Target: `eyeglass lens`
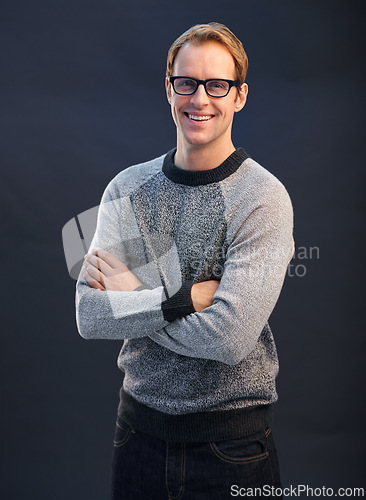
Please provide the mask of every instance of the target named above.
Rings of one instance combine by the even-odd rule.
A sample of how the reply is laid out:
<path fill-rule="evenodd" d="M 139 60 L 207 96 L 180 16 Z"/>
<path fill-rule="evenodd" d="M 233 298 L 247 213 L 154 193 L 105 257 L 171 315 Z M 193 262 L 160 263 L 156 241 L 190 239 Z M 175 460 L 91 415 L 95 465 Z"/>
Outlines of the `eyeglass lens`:
<path fill-rule="evenodd" d="M 227 94 L 229 90 L 230 86 L 228 82 L 221 80 L 208 80 L 205 85 L 206 91 L 210 96 L 217 97 L 223 96 Z M 195 80 L 186 78 L 178 78 L 174 80 L 174 88 L 177 93 L 185 95 L 191 95 L 197 90 L 198 84 Z"/>

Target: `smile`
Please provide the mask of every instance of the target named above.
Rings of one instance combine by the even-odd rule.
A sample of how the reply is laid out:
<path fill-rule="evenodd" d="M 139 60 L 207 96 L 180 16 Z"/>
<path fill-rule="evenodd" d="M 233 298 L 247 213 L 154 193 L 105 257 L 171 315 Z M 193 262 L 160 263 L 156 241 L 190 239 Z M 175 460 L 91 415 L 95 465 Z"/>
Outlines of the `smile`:
<path fill-rule="evenodd" d="M 214 117 L 211 115 L 195 115 L 187 113 L 187 115 L 191 120 L 200 121 L 207 121 Z"/>

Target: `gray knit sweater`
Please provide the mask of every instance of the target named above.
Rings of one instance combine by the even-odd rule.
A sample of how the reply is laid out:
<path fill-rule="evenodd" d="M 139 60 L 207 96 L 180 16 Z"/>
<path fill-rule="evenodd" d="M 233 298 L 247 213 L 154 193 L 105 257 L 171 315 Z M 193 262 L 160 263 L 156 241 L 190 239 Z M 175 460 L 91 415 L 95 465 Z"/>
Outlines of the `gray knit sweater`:
<path fill-rule="evenodd" d="M 119 414 L 134 427 L 163 439 L 193 441 L 216 440 L 248 435 L 269 422 L 271 405 L 277 398 L 275 379 L 278 372 L 277 352 L 268 320 L 280 294 L 287 267 L 294 251 L 292 205 L 285 188 L 274 176 L 238 148 L 225 162 L 215 169 L 194 172 L 180 169 L 174 165 L 174 150 L 156 159 L 123 170 L 106 187 L 99 210 L 96 232 L 91 245 L 104 248 L 123 261 L 144 284 L 144 289 L 131 292 L 102 291 L 91 288 L 80 275 L 77 285 L 76 301 L 78 330 L 85 339 L 124 339 L 117 363 L 124 375 Z M 219 280 L 220 284 L 211 306 L 199 313 L 194 310 L 191 298 L 191 284 L 211 279 Z"/>

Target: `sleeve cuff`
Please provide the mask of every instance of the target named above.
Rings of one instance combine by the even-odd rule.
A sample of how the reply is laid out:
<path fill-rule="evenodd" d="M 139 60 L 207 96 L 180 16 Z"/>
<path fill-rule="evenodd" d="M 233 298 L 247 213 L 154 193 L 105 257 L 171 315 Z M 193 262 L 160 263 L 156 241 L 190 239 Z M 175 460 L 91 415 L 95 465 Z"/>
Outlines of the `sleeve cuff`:
<path fill-rule="evenodd" d="M 188 315 L 197 311 L 194 308 L 191 296 L 191 291 L 193 283 L 190 281 L 186 281 L 182 284 L 181 288 L 170 296 L 169 290 L 171 291 L 170 287 L 167 287 L 166 292 L 167 299 L 162 302 L 162 309 L 163 315 L 165 320 L 171 322 L 177 319 Z"/>

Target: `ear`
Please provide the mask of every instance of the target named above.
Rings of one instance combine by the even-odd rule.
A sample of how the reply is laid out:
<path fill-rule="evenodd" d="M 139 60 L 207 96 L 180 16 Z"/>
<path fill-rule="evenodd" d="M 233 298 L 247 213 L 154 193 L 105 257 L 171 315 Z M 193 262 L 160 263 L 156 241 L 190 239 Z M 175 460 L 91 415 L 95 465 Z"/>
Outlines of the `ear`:
<path fill-rule="evenodd" d="M 234 111 L 237 112 L 241 110 L 244 106 L 246 102 L 248 93 L 248 85 L 245 83 L 244 82 L 240 88 L 239 93 L 236 99 L 235 107 Z"/>
<path fill-rule="evenodd" d="M 171 103 L 171 101 L 172 87 L 168 79 L 168 77 L 166 77 L 165 82 L 166 91 L 167 99 L 169 103 L 170 105 Z"/>

